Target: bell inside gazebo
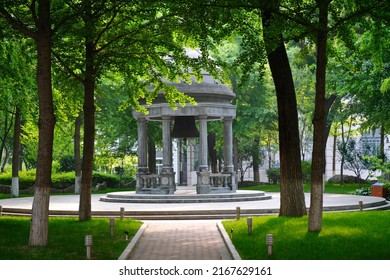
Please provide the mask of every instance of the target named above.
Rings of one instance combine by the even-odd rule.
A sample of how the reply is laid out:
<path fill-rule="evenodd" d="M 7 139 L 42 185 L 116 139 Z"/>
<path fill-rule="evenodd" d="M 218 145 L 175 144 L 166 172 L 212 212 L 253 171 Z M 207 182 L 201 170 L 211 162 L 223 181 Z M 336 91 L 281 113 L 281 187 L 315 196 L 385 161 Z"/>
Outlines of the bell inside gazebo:
<path fill-rule="evenodd" d="M 171 132 L 171 137 L 174 138 L 185 138 L 183 139 L 190 138 L 198 138 L 199 136 L 199 132 L 197 129 L 195 121 L 195 116 L 175 116 L 174 119 L 174 124 L 173 128 Z"/>

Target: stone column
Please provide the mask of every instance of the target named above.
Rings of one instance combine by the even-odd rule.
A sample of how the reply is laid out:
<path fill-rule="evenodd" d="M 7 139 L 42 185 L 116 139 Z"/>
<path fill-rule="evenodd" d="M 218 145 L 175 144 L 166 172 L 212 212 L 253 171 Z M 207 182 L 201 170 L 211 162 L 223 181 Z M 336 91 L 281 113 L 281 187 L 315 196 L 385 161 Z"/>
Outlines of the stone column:
<path fill-rule="evenodd" d="M 236 191 L 236 181 L 233 162 L 233 143 L 232 122 L 233 118 L 231 117 L 225 117 L 223 118 L 224 128 L 224 145 L 223 149 L 224 153 L 224 173 L 230 174 L 230 180 L 228 180 L 228 186 L 230 187 L 231 191 Z"/>
<path fill-rule="evenodd" d="M 162 116 L 163 152 L 162 168 L 161 179 L 160 184 L 161 192 L 165 194 L 173 194 L 175 190 L 174 174 L 173 167 L 172 139 L 171 138 L 171 117 L 167 116 Z"/>
<path fill-rule="evenodd" d="M 145 174 L 148 172 L 147 161 L 147 141 L 148 143 L 147 134 L 147 122 L 146 118 L 139 118 L 138 121 L 138 169 L 137 180 L 136 193 L 140 192 L 143 186 L 141 175 Z"/>
<path fill-rule="evenodd" d="M 208 171 L 208 152 L 207 133 L 207 116 L 199 116 L 200 128 L 200 162 L 199 171 Z"/>
<path fill-rule="evenodd" d="M 171 121 L 170 117 L 162 117 L 162 127 L 163 147 L 162 172 L 171 171 L 173 170 L 172 161 L 172 142 L 170 132 L 171 134 Z"/>
<path fill-rule="evenodd" d="M 224 156 L 224 170 L 225 172 L 229 172 L 233 171 L 233 145 L 232 124 L 232 117 L 224 117 L 223 121 L 224 125 L 224 150 L 223 148 Z"/>
<path fill-rule="evenodd" d="M 208 169 L 208 159 L 207 161 L 208 156 L 207 133 L 207 116 L 199 116 L 199 120 L 200 124 L 199 128 L 200 136 L 199 143 L 200 141 L 200 163 L 199 170 L 197 173 L 197 194 L 206 194 L 210 193 L 211 189 L 210 180 L 210 173 Z"/>

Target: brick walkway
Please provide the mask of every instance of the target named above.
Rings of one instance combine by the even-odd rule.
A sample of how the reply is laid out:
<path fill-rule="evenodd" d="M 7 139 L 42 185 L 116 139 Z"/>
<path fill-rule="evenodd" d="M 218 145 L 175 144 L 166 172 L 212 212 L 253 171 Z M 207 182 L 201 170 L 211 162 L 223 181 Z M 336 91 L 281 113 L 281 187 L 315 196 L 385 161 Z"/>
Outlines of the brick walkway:
<path fill-rule="evenodd" d="M 136 247 L 128 259 L 141 260 L 209 260 L 232 259 L 216 226 L 216 222 L 208 221 L 163 221 L 159 222 L 149 222 Z"/>

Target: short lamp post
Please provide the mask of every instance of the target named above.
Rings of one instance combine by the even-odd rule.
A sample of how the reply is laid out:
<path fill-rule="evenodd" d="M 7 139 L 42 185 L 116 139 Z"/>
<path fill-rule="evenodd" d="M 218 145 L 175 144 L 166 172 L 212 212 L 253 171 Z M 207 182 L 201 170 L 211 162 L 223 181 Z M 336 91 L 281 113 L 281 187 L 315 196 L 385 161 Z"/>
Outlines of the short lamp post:
<path fill-rule="evenodd" d="M 271 234 L 267 234 L 266 238 L 266 242 L 268 249 L 268 256 L 271 256 L 272 254 L 272 249 L 274 241 L 273 235 Z"/>
<path fill-rule="evenodd" d="M 252 219 L 253 218 L 249 217 L 247 219 L 248 233 L 248 235 L 252 235 Z"/>
<path fill-rule="evenodd" d="M 113 237 L 115 233 L 115 220 L 114 218 L 110 218 L 110 233 L 111 237 Z"/>
<path fill-rule="evenodd" d="M 240 219 L 241 211 L 240 207 L 236 207 L 236 219 L 239 220 Z"/>
<path fill-rule="evenodd" d="M 124 232 L 126 240 L 130 239 L 129 238 L 129 231 L 128 230 L 124 231 Z"/>
<path fill-rule="evenodd" d="M 125 208 L 123 207 L 121 207 L 120 210 L 120 219 L 123 220 L 125 212 Z"/>
<path fill-rule="evenodd" d="M 92 246 L 93 240 L 92 235 L 88 235 L 85 237 L 85 241 L 86 251 L 87 259 L 90 260 L 91 258 Z"/>

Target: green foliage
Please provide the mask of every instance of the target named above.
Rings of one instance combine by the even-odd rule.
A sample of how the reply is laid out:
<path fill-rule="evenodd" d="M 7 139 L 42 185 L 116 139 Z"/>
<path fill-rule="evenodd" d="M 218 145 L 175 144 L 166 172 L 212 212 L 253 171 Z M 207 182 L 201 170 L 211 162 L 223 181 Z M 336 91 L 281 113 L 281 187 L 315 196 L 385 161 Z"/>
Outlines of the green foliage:
<path fill-rule="evenodd" d="M 75 176 L 74 172 L 68 172 L 64 173 L 57 173 L 52 175 L 52 187 L 55 189 L 64 189 L 74 185 L 75 177 Z"/>
<path fill-rule="evenodd" d="M 276 167 L 274 167 L 266 170 L 266 173 L 269 180 L 272 184 L 275 184 L 279 182 L 280 178 L 280 168 Z"/>
<path fill-rule="evenodd" d="M 346 141 L 338 143 L 338 150 L 340 154 L 344 157 L 344 167 L 349 170 L 355 173 L 355 174 L 359 180 L 361 177 L 361 173 L 363 169 L 372 169 L 371 161 L 367 160 L 367 156 L 375 155 L 376 151 L 372 150 L 370 146 L 362 142 L 352 138 L 351 138 Z"/>
<path fill-rule="evenodd" d="M 26 189 L 34 185 L 36 176 L 36 171 L 34 170 L 28 170 L 30 171 L 25 171 L 19 172 L 19 187 L 21 190 Z M 11 186 L 12 184 L 12 173 L 10 172 L 6 172 L 8 173 L 4 173 L 0 174 L 0 184 L 5 185 Z"/>
<path fill-rule="evenodd" d="M 118 176 L 100 172 L 93 172 L 93 176 L 92 181 L 93 181 L 93 185 L 95 185 L 98 183 L 106 182 L 108 187 L 112 188 L 113 187 L 118 187 L 120 182 L 120 178 Z"/>
<path fill-rule="evenodd" d="M 371 195 L 371 187 L 362 187 L 357 189 L 353 192 L 351 193 L 354 195 L 369 196 Z"/>

